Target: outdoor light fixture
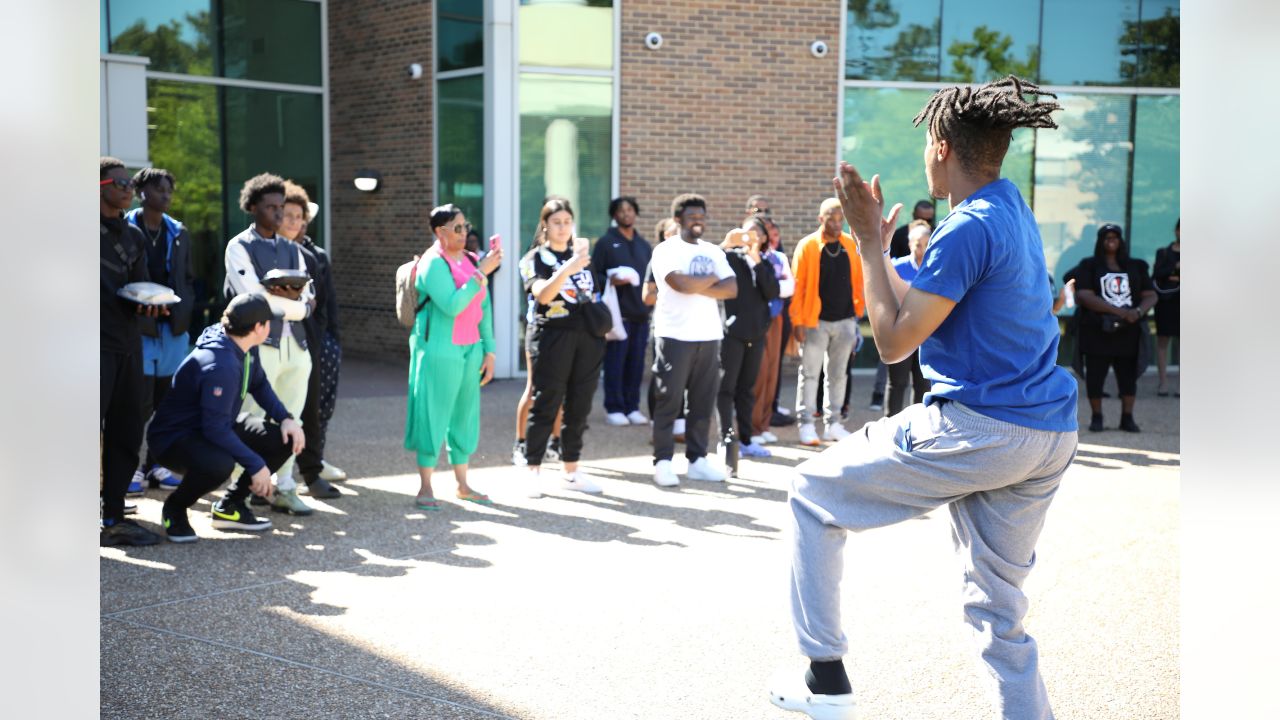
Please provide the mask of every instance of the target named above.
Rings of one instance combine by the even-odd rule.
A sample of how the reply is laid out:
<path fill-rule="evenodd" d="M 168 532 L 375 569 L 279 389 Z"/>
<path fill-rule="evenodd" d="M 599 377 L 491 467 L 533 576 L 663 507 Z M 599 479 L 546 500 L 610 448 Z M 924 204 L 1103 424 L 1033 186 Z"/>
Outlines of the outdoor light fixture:
<path fill-rule="evenodd" d="M 359 190 L 363 192 L 375 192 L 381 186 L 381 175 L 377 171 L 369 170 L 362 170 L 357 172 L 354 178 L 354 186 Z"/>

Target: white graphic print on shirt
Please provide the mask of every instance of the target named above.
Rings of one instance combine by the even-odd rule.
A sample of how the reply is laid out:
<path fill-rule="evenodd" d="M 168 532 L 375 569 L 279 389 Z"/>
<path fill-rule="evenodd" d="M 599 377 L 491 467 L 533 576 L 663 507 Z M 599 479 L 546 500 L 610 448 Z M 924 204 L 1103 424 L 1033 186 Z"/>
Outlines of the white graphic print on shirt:
<path fill-rule="evenodd" d="M 555 319 L 567 316 L 570 312 L 566 305 L 575 305 L 579 303 L 578 294 L 584 292 L 589 294 L 594 292 L 593 276 L 589 269 L 584 269 L 566 278 L 558 294 L 547 306 L 545 317 L 549 319 Z M 538 252 L 538 260 L 543 267 L 549 270 L 545 272 L 548 277 L 558 271 L 568 262 L 572 259 L 571 255 L 562 260 L 557 257 L 551 250 L 544 248 Z"/>
<path fill-rule="evenodd" d="M 1127 273 L 1107 273 L 1101 277 L 1101 291 L 1102 299 L 1114 307 L 1130 307 L 1132 302 L 1129 277 Z"/>

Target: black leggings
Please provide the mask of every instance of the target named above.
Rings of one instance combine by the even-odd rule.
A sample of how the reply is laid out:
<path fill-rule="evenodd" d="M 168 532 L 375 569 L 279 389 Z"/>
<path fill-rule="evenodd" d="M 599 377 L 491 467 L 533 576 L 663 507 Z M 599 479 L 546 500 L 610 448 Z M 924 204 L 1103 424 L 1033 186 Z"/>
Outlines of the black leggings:
<path fill-rule="evenodd" d="M 582 451 L 584 434 L 603 365 L 606 341 L 581 329 L 564 329 L 552 327 L 540 327 L 535 330 L 530 346 L 533 394 L 526 430 L 526 459 L 529 466 L 541 466 L 557 412 L 563 407 L 561 438 L 561 460 L 566 463 L 578 462 Z"/>
<path fill-rule="evenodd" d="M 750 442 L 754 401 L 754 388 L 765 348 L 764 338 L 747 341 L 727 335 L 721 342 L 720 353 L 721 376 L 717 400 L 721 437 L 727 440 L 736 439 L 745 442 Z M 737 420 L 737 434 L 732 434 L 735 413 Z"/>
<path fill-rule="evenodd" d="M 170 494 L 165 503 L 167 510 L 185 511 L 204 495 L 218 488 L 231 475 L 236 461 L 229 452 L 207 440 L 201 433 L 193 432 L 176 441 L 157 456 L 161 464 L 183 476 L 181 484 Z M 233 424 L 233 430 L 239 439 L 263 460 L 270 472 L 276 472 L 292 454 L 291 444 L 285 442 L 279 425 L 264 418 L 241 414 L 242 419 Z M 225 495 L 229 499 L 243 501 L 250 493 L 250 477 L 243 471 Z"/>
<path fill-rule="evenodd" d="M 1137 355 L 1121 356 L 1087 353 L 1084 357 L 1086 390 L 1088 399 L 1099 399 L 1103 397 L 1103 387 L 1109 368 L 1114 368 L 1120 397 L 1136 395 Z"/>
<path fill-rule="evenodd" d="M 898 363 L 887 365 L 886 404 L 886 415 L 891 416 L 895 415 L 910 403 L 905 403 L 905 396 L 908 385 L 913 389 L 913 403 L 920 403 L 930 386 L 923 376 L 919 360 L 918 348 L 910 357 Z"/>

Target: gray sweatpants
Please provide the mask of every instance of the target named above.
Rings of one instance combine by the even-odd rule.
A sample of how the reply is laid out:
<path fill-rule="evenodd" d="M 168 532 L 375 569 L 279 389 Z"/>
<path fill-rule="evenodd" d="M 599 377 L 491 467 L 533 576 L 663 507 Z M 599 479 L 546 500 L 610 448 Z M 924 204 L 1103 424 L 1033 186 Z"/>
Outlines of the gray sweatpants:
<path fill-rule="evenodd" d="M 1036 643 L 1021 626 L 1029 602 L 1020 589 L 1035 562 L 1034 548 L 1059 481 L 1076 454 L 1077 433 L 1040 431 L 989 418 L 957 402 L 910 406 L 897 415 L 875 421 L 797 467 L 789 500 L 794 522 L 791 593 L 793 619 L 802 653 L 811 660 L 837 660 L 848 652 L 847 638 L 842 629 L 839 587 L 844 566 L 843 553 L 847 532 L 891 525 L 949 504 L 955 548 L 965 561 L 963 611 L 992 685 L 1002 718 L 1024 720 L 1053 718 L 1038 667 Z"/>
<path fill-rule="evenodd" d="M 797 424 L 813 424 L 817 398 L 819 371 L 825 373 L 826 383 L 824 395 L 824 419 L 827 426 L 840 422 L 840 408 L 845 396 L 845 389 L 849 376 L 847 371 L 851 355 L 859 334 L 856 317 L 838 321 L 818 320 L 818 327 L 806 329 L 805 339 L 800 348 L 801 357 L 797 395 Z"/>

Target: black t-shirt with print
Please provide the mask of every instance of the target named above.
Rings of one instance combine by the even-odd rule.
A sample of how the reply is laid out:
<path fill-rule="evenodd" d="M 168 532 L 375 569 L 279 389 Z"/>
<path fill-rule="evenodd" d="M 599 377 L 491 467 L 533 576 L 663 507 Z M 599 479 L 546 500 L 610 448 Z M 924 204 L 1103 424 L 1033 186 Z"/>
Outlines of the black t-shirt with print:
<path fill-rule="evenodd" d="M 598 284 L 593 269 L 589 266 L 566 279 L 556 296 L 547 304 L 536 302 L 533 319 L 537 327 L 581 329 L 585 327 L 580 315 L 581 305 L 578 298 L 593 295 Z M 533 283 L 540 279 L 549 279 L 574 256 L 572 249 L 568 248 L 559 253 L 548 247 L 543 247 L 534 253 L 525 283 L 526 291 L 532 293 Z"/>
<path fill-rule="evenodd" d="M 1153 289 L 1146 261 L 1130 259 L 1118 271 L 1107 268 L 1106 262 L 1090 257 L 1084 259 L 1067 277 L 1074 276 L 1077 289 L 1090 289 L 1104 302 L 1115 307 L 1137 308 L 1141 301 L 1142 292 Z M 1138 325 L 1122 320 L 1115 332 L 1103 332 L 1103 314 L 1093 312 L 1081 307 L 1077 308 L 1079 327 L 1079 340 L 1082 352 L 1123 356 L 1138 354 Z"/>

